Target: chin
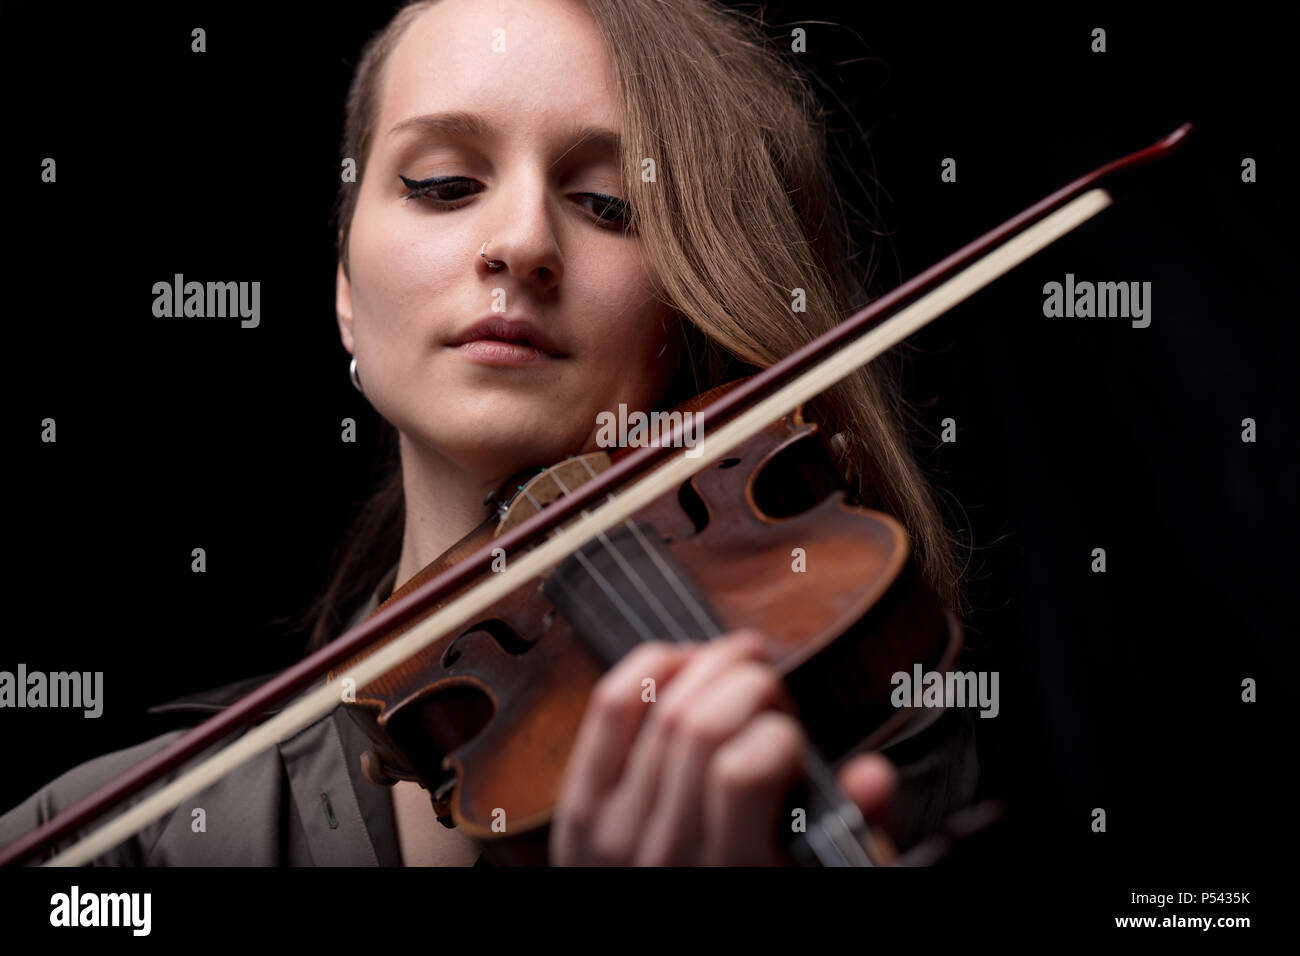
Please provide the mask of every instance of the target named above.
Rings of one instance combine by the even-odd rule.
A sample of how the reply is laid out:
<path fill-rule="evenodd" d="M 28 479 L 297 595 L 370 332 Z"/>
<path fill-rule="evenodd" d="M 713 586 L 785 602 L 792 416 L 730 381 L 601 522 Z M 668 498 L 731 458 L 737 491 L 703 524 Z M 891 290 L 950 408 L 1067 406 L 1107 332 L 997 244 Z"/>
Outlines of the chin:
<path fill-rule="evenodd" d="M 498 419 L 464 423 L 465 427 L 449 432 L 442 430 L 431 438 L 431 443 L 442 454 L 489 482 L 499 482 L 526 468 L 551 465 L 581 450 L 585 435 L 568 438 L 558 435 L 544 424 L 518 418 L 507 424 Z"/>

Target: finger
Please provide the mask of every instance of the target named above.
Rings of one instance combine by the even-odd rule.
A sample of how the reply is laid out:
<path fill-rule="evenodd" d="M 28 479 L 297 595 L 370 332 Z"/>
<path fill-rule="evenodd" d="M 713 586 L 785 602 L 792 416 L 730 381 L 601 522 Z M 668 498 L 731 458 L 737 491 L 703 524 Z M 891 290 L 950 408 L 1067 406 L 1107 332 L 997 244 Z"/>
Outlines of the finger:
<path fill-rule="evenodd" d="M 702 862 L 706 865 L 775 865 L 789 860 L 777 836 L 789 823 L 783 816 L 786 794 L 801 774 L 805 735 L 802 725 L 787 713 L 769 710 L 757 715 L 743 730 L 717 750 L 708 768 L 704 798 L 705 836 Z"/>
<path fill-rule="evenodd" d="M 891 822 L 893 800 L 897 785 L 897 772 L 891 761 L 876 752 L 855 757 L 846 763 L 839 773 L 837 781 L 846 794 L 858 807 L 869 823 L 888 827 Z"/>
<path fill-rule="evenodd" d="M 738 632 L 701 645 L 660 692 L 632 746 L 621 779 L 607 797 L 592 834 L 593 842 L 599 843 L 606 853 L 631 861 L 658 793 L 667 747 L 692 696 L 732 662 L 763 656 L 763 639 L 753 632 Z"/>
<path fill-rule="evenodd" d="M 630 750 L 645 717 L 648 705 L 642 698 L 643 680 L 654 679 L 656 686 L 668 683 L 689 657 L 693 648 L 658 641 L 637 645 L 594 685 L 566 767 L 556 805 L 550 837 L 550 860 L 558 866 L 586 862 L 590 833 L 606 796 L 620 778 Z"/>
<path fill-rule="evenodd" d="M 698 865 L 702 858 L 705 825 L 703 801 L 708 769 L 717 749 L 739 733 L 765 709 L 782 707 L 793 709 L 782 677 L 768 664 L 742 659 L 716 675 L 688 701 L 666 752 L 656 798 L 644 828 L 636 858 L 637 865 Z"/>

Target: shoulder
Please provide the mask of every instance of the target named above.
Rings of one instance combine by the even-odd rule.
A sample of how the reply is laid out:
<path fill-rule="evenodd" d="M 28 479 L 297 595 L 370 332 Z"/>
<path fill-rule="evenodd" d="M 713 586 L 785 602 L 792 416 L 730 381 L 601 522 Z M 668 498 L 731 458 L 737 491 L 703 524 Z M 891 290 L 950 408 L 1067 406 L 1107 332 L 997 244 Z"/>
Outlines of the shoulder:
<path fill-rule="evenodd" d="M 102 865 L 398 865 L 400 861 L 388 792 L 362 779 L 358 758 L 368 744 L 358 724 L 337 707 L 287 739 L 251 758 L 94 863 Z M 181 721 L 183 726 L 140 743 L 90 760 L 66 772 L 0 817 L 0 846 L 7 845 L 182 736 L 186 730 L 242 698 L 274 675 L 264 675 L 230 683 L 149 708 L 148 712 Z M 349 628 L 368 616 L 390 589 L 397 570 L 395 563 L 363 606 L 347 622 Z M 172 773 L 126 803 L 135 804 L 176 777 Z M 265 719 L 282 708 L 271 707 L 260 716 Z M 84 834 L 79 834 L 55 849 L 62 849 Z"/>
<path fill-rule="evenodd" d="M 186 731 L 182 729 L 160 735 L 133 746 L 99 756 L 74 767 L 39 789 L 20 804 L 0 816 L 0 845 L 7 845 L 50 819 L 172 742 Z M 139 864 L 142 860 L 142 852 L 158 834 L 166 819 L 147 828 L 135 838 L 108 854 L 102 862 L 108 865 Z M 74 842 L 70 839 L 59 848 Z"/>
<path fill-rule="evenodd" d="M 285 813 L 286 773 L 278 747 L 271 747 L 198 793 L 117 847 L 92 862 L 98 866 L 178 864 L 195 865 L 272 864 L 283 861 L 282 855 L 295 836 L 293 816 Z M 97 757 L 71 768 L 0 817 L 0 846 L 11 843 L 178 739 L 193 725 L 225 708 L 267 679 L 260 677 L 231 683 L 149 708 L 149 712 L 181 720 L 185 725 L 138 744 Z M 122 809 L 136 804 L 180 775 L 174 771 L 129 800 Z M 333 721 L 331 713 L 291 739 L 311 740 L 321 736 L 320 724 Z M 70 837 L 57 848 L 62 850 L 97 827 L 94 823 L 75 837 Z"/>

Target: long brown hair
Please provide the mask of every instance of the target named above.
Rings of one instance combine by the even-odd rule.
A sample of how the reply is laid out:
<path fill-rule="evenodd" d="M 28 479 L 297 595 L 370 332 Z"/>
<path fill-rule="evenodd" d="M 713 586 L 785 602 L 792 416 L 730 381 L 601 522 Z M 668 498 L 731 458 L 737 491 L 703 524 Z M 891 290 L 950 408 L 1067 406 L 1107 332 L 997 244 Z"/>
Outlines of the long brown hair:
<path fill-rule="evenodd" d="M 851 270 L 853 248 L 827 152 L 824 116 L 804 74 L 768 41 L 760 19 L 709 0 L 586 0 L 613 58 L 624 114 L 624 185 L 646 261 L 666 301 L 686 319 L 687 367 L 699 392 L 738 372 L 765 367 L 827 330 L 867 301 L 865 280 Z M 879 359 L 820 396 L 811 412 L 827 431 L 852 489 L 860 499 L 897 516 L 907 529 L 922 569 L 941 598 L 952 607 L 961 605 L 955 541 L 941 517 L 931 488 L 915 462 L 900 423 L 907 414 L 888 366 Z M 342 548 L 329 584 L 313 609 L 312 648 L 338 635 L 344 609 L 357 596 L 370 593 L 397 557 L 404 527 L 400 466 L 393 458 L 389 475 L 360 512 Z M 342 155 L 357 160 L 357 183 L 341 183 L 337 207 L 340 260 L 347 271 L 349 231 L 379 109 L 386 61 L 408 25 L 438 0 L 419 0 L 402 8 L 362 51 L 347 99 Z M 791 311 L 794 289 L 803 289 L 805 311 Z M 653 160 L 653 182 L 643 179 L 646 159 Z"/>

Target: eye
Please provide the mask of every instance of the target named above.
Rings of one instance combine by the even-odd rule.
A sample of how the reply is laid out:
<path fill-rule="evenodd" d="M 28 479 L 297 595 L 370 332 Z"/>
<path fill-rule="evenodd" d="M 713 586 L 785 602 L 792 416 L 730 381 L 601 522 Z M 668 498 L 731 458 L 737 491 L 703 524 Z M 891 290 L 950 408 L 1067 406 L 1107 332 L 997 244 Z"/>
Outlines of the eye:
<path fill-rule="evenodd" d="M 576 194 L 576 199 L 594 218 L 598 227 L 626 231 L 630 228 L 632 212 L 630 205 L 627 201 L 609 195 L 596 193 Z"/>
<path fill-rule="evenodd" d="M 474 187 L 479 185 L 476 181 L 466 177 L 450 176 L 435 177 L 423 180 L 414 180 L 398 175 L 409 192 L 402 198 L 407 199 L 427 198 L 436 208 L 457 208 L 456 204 L 461 200 L 468 199 L 477 191 Z"/>
<path fill-rule="evenodd" d="M 481 184 L 467 177 L 453 176 L 434 177 L 422 180 L 414 180 L 398 174 L 408 191 L 403 198 L 407 200 L 425 198 L 438 209 L 456 209 L 481 189 Z M 631 208 L 629 203 L 616 197 L 598 193 L 582 193 L 575 196 L 576 201 L 592 216 L 597 226 L 608 229 L 626 231 L 631 227 Z"/>

